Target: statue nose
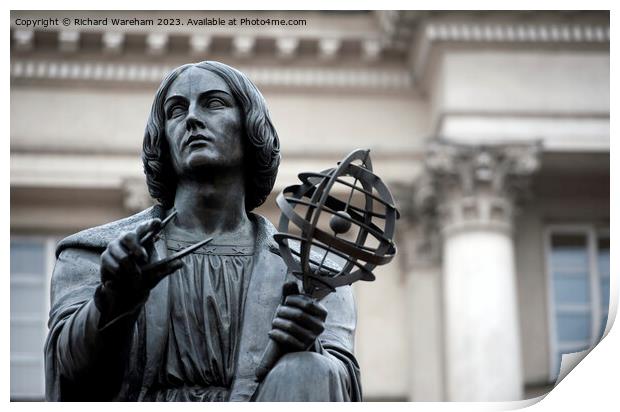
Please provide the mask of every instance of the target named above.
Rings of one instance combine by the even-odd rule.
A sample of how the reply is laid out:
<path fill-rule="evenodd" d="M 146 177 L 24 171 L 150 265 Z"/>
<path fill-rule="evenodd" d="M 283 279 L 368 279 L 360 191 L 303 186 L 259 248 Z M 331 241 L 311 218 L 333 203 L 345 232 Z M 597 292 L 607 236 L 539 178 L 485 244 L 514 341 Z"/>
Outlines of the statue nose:
<path fill-rule="evenodd" d="M 189 111 L 186 121 L 186 129 L 189 131 L 195 130 L 200 128 L 204 128 L 205 126 L 204 122 L 198 117 L 194 109 Z"/>

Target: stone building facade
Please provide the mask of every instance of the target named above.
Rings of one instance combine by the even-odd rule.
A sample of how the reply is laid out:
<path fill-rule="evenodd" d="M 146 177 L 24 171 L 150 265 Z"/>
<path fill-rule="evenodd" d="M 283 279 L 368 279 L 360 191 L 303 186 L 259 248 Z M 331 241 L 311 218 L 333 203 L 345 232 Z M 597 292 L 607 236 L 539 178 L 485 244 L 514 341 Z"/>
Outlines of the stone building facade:
<path fill-rule="evenodd" d="M 605 12 L 435 12 L 431 11 L 317 12 L 11 12 L 11 18 L 11 398 L 40 399 L 43 393 L 42 354 L 54 245 L 60 238 L 79 230 L 123 217 L 150 205 L 139 157 L 142 135 L 155 88 L 167 70 L 190 61 L 219 60 L 242 70 L 258 85 L 268 102 L 282 145 L 283 161 L 274 193 L 259 212 L 277 222 L 276 192 L 296 181 L 298 172 L 328 168 L 356 147 L 371 148 L 374 169 L 394 191 L 402 217 L 397 228 L 399 254 L 392 264 L 376 270 L 377 281 L 355 285 L 358 310 L 356 353 L 361 365 L 366 400 L 517 400 L 550 390 L 557 376 L 561 355 L 595 345 L 605 328 L 609 291 L 609 14 Z M 114 25 L 112 19 L 152 20 L 154 25 Z M 184 25 L 156 25 L 165 19 Z M 69 17 L 68 27 L 54 21 Z M 217 24 L 235 18 L 239 24 Z M 204 25 L 188 25 L 190 18 Z"/>

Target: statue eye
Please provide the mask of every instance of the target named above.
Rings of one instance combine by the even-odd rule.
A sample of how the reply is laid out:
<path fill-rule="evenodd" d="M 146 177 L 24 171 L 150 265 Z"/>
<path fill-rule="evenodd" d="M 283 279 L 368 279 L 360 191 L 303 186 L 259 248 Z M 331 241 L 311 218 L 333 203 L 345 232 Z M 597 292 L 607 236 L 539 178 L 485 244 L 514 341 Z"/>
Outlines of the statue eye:
<path fill-rule="evenodd" d="M 217 108 L 224 107 L 227 105 L 226 104 L 222 99 L 218 98 L 211 98 L 207 100 L 206 105 L 207 108 Z"/>
<path fill-rule="evenodd" d="M 179 104 L 175 104 L 168 108 L 167 114 L 169 119 L 170 118 L 176 117 L 180 115 L 181 115 L 185 112 L 185 108 L 184 106 Z"/>

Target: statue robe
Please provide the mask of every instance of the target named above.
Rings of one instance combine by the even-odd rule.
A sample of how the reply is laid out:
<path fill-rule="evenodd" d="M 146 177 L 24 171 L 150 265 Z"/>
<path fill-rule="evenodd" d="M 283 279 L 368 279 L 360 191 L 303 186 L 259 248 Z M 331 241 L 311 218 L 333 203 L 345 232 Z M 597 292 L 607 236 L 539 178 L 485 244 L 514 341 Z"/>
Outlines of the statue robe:
<path fill-rule="evenodd" d="M 98 400 L 139 401 L 156 399 L 155 389 L 165 367 L 171 301 L 169 297 L 170 277 L 165 278 L 152 290 L 144 303 L 129 308 L 119 316 L 103 324 L 93 297 L 100 280 L 100 256 L 109 242 L 148 219 L 164 217 L 164 211 L 156 206 L 130 217 L 72 235 L 60 242 L 56 251 L 57 259 L 52 278 L 49 332 L 45 347 L 46 399 L 52 401 L 79 401 Z M 269 339 L 268 334 L 277 307 L 280 302 L 282 285 L 287 281 L 292 280 L 273 240 L 275 227 L 260 215 L 250 214 L 256 232 L 255 249 L 239 331 L 234 376 L 229 388 L 225 388 L 226 400 L 233 401 L 266 400 L 345 400 L 362 401 L 358 366 L 353 354 L 355 323 L 355 306 L 350 286 L 341 287 L 322 301 L 328 311 L 325 331 L 318 337 L 314 352 L 290 353 L 281 359 L 260 385 L 255 380 L 254 373 Z M 165 239 L 156 241 L 152 261 L 161 260 L 167 253 Z M 311 367 L 298 368 L 298 360 Z M 313 376 L 301 376 L 302 372 Z"/>

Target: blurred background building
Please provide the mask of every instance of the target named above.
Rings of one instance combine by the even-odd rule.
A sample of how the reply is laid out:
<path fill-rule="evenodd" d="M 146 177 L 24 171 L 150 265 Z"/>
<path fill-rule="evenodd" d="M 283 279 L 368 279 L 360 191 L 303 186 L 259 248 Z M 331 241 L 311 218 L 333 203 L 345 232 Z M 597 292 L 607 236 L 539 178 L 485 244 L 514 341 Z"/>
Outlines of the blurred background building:
<path fill-rule="evenodd" d="M 595 345 L 605 328 L 609 295 L 609 12 L 434 12 L 430 11 L 230 12 L 27 12 L 11 13 L 11 395 L 14 400 L 43 398 L 43 347 L 49 303 L 49 285 L 56 241 L 70 233 L 127 216 L 150 205 L 140 159 L 142 135 L 154 92 L 165 72 L 183 63 L 208 59 L 221 61 L 243 70 L 264 93 L 281 139 L 283 160 L 274 193 L 296 181 L 296 173 L 327 168 L 355 148 L 370 148 L 375 170 L 393 190 L 403 217 L 397 227 L 399 254 L 392 264 L 377 270 L 375 283 L 355 284 L 359 319 L 356 346 L 366 400 L 511 400 L 527 398 L 550 390 L 558 374 L 560 355 Z M 188 26 L 188 19 L 237 19 L 237 24 Z M 153 26 L 113 25 L 112 18 L 153 19 Z M 275 222 L 279 215 L 273 195 L 259 211 Z M 46 26 L 26 27 L 26 19 L 57 18 Z M 106 19 L 108 24 L 75 25 L 75 18 Z M 63 27 L 62 18 L 71 18 L 71 24 Z M 258 20 L 242 26 L 242 18 Z"/>

